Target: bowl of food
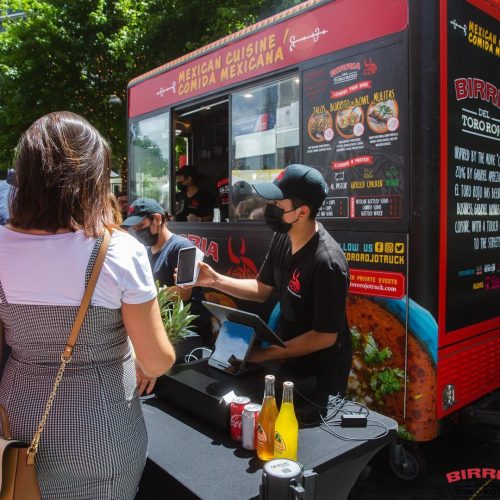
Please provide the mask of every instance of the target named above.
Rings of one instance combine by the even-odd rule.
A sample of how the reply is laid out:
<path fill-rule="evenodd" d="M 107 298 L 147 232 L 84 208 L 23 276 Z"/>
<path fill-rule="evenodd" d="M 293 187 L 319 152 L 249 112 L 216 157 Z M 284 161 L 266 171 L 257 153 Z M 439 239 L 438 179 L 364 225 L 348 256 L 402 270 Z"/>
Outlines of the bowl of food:
<path fill-rule="evenodd" d="M 355 134 L 354 129 L 357 124 L 363 124 L 364 116 L 362 108 L 357 106 L 346 109 L 338 111 L 336 117 L 336 127 L 338 132 L 342 137 L 347 138 L 352 138 Z"/>
<path fill-rule="evenodd" d="M 370 129 L 377 133 L 384 133 L 391 129 L 390 128 L 389 123 L 396 121 L 393 119 L 398 119 L 398 106 L 397 101 L 393 99 L 383 101 L 373 102 L 369 105 L 367 112 L 367 122 Z"/>
<path fill-rule="evenodd" d="M 398 301 L 387 299 L 370 298 L 352 294 L 348 296 L 347 313 L 353 345 L 353 361 L 348 383 L 348 397 L 397 420 L 404 432 L 404 438 L 422 441 L 435 438 L 437 431 L 437 423 L 435 415 L 436 396 L 435 341 L 437 337 L 437 328 L 434 321 L 429 321 L 430 314 L 410 299 L 411 318 L 407 336 L 403 314 L 406 314 L 406 299 Z"/>

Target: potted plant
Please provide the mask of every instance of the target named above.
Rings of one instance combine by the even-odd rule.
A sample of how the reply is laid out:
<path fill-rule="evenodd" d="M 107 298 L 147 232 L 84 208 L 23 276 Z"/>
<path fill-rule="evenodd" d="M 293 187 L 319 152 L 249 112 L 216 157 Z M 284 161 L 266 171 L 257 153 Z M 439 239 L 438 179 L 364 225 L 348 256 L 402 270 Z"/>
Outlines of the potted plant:
<path fill-rule="evenodd" d="M 175 349 L 177 357 L 177 362 L 184 362 L 184 355 L 187 354 L 196 347 L 201 346 L 201 340 L 199 336 L 190 329 L 194 320 L 199 316 L 190 314 L 190 304 L 184 304 L 177 292 L 165 286 L 160 287 L 158 281 L 156 282 L 157 294 L 163 325 L 168 336 Z"/>

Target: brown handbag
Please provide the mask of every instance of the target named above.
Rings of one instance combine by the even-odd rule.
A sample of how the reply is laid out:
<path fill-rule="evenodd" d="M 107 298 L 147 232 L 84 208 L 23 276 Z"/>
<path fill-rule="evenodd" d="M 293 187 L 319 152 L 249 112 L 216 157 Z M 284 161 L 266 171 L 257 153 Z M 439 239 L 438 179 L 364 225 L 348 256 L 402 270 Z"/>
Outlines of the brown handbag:
<path fill-rule="evenodd" d="M 30 445 L 14 439 L 11 436 L 8 414 L 4 407 L 0 404 L 0 412 L 3 434 L 0 438 L 0 500 L 41 500 L 41 495 L 36 475 L 35 464 L 35 456 L 38 450 L 39 441 L 67 364 L 71 361 L 72 352 L 91 299 L 106 254 L 110 239 L 110 232 L 106 230 L 87 286 L 84 295 L 61 358 L 61 363 L 50 395 L 46 404 L 46 408 Z"/>

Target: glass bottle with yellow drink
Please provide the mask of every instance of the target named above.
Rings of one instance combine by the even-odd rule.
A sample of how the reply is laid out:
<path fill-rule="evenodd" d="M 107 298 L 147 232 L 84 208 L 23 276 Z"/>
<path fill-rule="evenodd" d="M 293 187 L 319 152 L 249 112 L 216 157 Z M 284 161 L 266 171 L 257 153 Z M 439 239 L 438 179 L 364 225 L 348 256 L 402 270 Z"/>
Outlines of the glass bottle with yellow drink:
<path fill-rule="evenodd" d="M 294 383 L 287 381 L 283 385 L 283 392 L 281 408 L 275 424 L 274 441 L 274 458 L 286 458 L 297 461 L 298 439 L 298 422 L 295 414 L 293 400 Z"/>

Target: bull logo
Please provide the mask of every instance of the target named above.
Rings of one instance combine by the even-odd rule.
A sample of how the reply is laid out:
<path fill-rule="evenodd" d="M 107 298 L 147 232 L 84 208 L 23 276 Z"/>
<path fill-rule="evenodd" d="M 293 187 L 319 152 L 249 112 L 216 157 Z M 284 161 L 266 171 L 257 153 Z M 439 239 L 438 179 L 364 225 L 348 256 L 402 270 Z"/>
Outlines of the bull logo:
<path fill-rule="evenodd" d="M 290 280 L 288 287 L 290 291 L 296 294 L 300 294 L 300 284 L 299 280 L 300 272 L 296 269 L 295 269 Z"/>
<path fill-rule="evenodd" d="M 244 239 L 240 235 L 240 243 L 239 254 L 236 254 L 233 249 L 232 240 L 232 236 L 230 236 L 228 242 L 228 253 L 231 264 L 232 264 L 226 274 L 236 278 L 255 278 L 257 275 L 257 269 L 253 261 L 249 258 L 245 256 L 246 250 L 246 244 Z"/>
<path fill-rule="evenodd" d="M 369 58 L 364 60 L 364 64 L 365 70 L 364 68 L 363 74 L 368 76 L 376 74 L 378 68 L 377 66 L 373 61 L 371 57 Z"/>

